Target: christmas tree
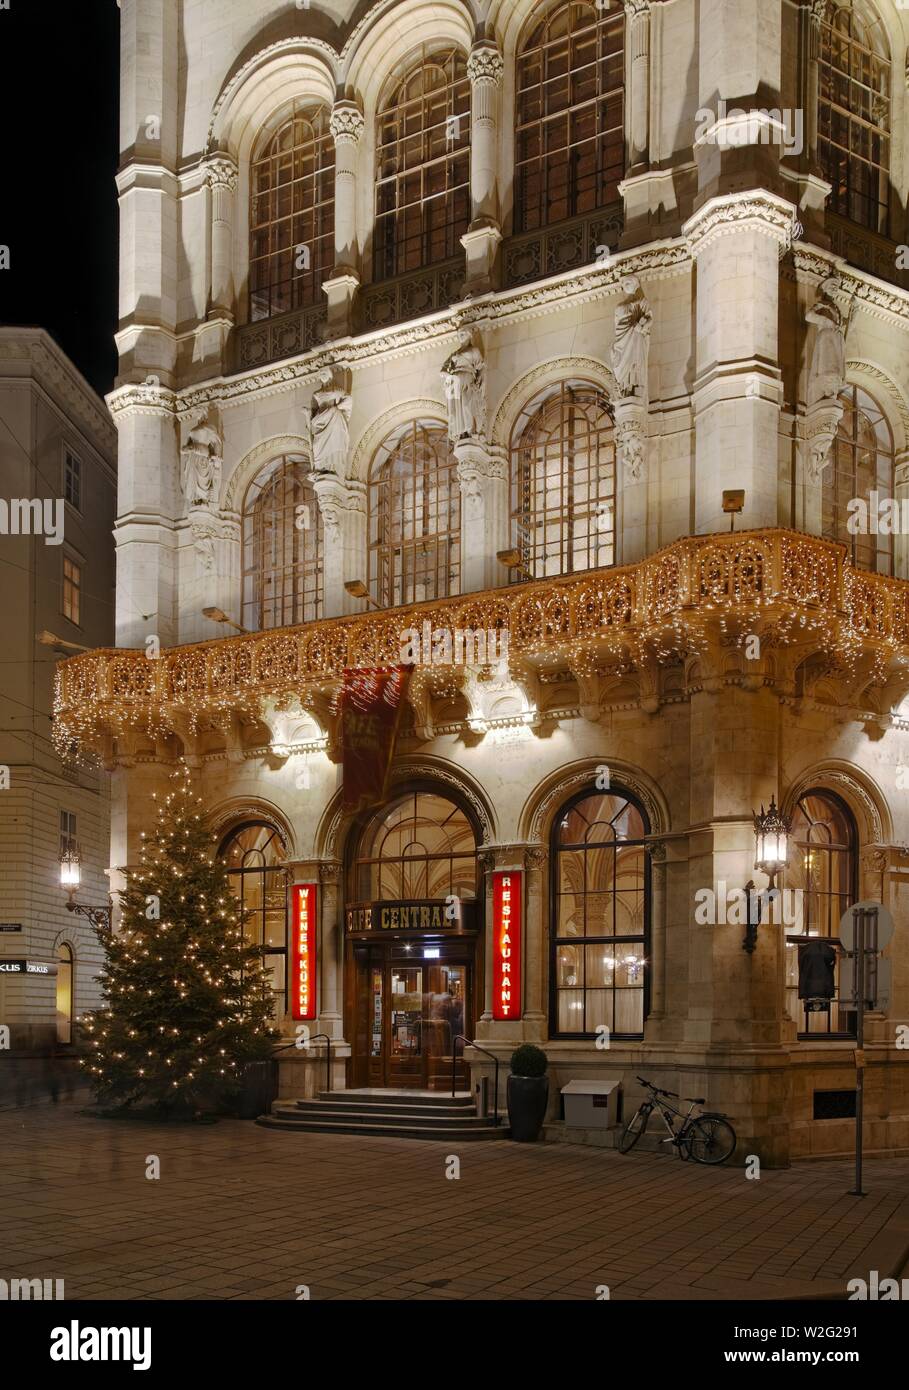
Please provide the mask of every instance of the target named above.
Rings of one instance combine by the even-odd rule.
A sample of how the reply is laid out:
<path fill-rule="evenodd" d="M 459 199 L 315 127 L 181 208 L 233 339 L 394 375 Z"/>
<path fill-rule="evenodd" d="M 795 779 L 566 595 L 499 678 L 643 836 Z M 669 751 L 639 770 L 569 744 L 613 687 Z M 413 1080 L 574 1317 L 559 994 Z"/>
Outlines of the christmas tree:
<path fill-rule="evenodd" d="M 140 868 L 127 871 L 119 930 L 98 929 L 107 964 L 99 977 L 107 1005 L 82 1018 L 89 1035 L 89 1057 L 84 1061 L 99 1102 L 124 1106 L 145 1102 L 169 1111 L 196 1113 L 201 1107 L 217 1105 L 239 1089 L 245 1063 L 270 1056 L 276 1031 L 270 1027 L 272 1002 L 259 948 L 244 943 L 242 916 L 223 863 L 215 857 L 215 846 L 202 818 L 201 800 L 192 793 L 189 770 L 183 762 L 172 777 L 173 788 L 162 801 L 154 794 L 158 821 L 151 835 L 142 835 Z"/>

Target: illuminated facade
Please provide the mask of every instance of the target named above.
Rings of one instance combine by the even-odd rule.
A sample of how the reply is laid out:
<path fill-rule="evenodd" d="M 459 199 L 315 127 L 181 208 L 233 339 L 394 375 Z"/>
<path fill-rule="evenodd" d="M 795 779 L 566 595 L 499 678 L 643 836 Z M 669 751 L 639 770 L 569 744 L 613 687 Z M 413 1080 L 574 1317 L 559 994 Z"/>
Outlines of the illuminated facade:
<path fill-rule="evenodd" d="M 192 766 L 272 969 L 278 1014 L 292 1037 L 302 968 L 314 1030 L 333 1038 L 337 1085 L 444 1087 L 458 1036 L 506 1058 L 521 1039 L 546 1046 L 554 1088 L 574 1078 L 645 1075 L 730 1113 L 746 1152 L 771 1160 L 848 1149 L 851 1124 L 835 1109 L 854 1085 L 854 1013 L 842 998 L 816 1011 L 798 997 L 798 943 L 838 933 L 841 912 L 858 898 L 883 900 L 897 917 L 890 1000 L 866 1024 L 866 1125 L 871 1148 L 909 1147 L 909 1083 L 899 1024 L 909 1019 L 909 951 L 900 943 L 909 861 L 909 599 L 907 538 L 871 524 L 853 534 L 853 501 L 909 498 L 909 280 L 904 270 L 908 97 L 902 75 L 909 20 L 894 4 L 695 0 L 506 0 L 285 6 L 259 0 L 123 0 L 120 376 L 109 402 L 120 433 L 117 649 L 69 661 L 61 674 L 58 728 L 101 756 L 113 776 L 113 866 L 134 862 L 150 794 L 181 754 Z M 418 664 L 402 719 L 386 804 L 358 817 L 342 812 L 335 696 L 345 669 L 398 661 L 404 633 L 506 635 L 506 653 Z M 696 902 L 755 880 L 753 811 L 774 799 L 791 822 L 789 866 L 778 879 L 802 906 L 797 922 L 761 924 L 751 953 L 731 912 L 698 921 Z M 282 1063 L 282 1093 L 308 1095 L 321 1084 L 318 1053 Z M 467 1047 L 461 1083 L 490 1073 L 488 1057 Z M 520 906 L 517 942 L 508 941 L 503 882 Z M 300 913 L 313 910 L 319 931 L 300 948 Z M 732 534 L 723 492 L 745 492 Z M 520 989 L 502 985 L 515 960 Z"/>

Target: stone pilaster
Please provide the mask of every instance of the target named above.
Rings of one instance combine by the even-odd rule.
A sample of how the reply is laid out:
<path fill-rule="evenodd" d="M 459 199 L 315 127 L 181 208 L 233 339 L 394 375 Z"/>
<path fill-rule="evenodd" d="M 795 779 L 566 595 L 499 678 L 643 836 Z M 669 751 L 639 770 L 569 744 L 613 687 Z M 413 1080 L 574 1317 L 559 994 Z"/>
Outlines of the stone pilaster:
<path fill-rule="evenodd" d="M 503 60 L 495 44 L 487 39 L 474 46 L 468 59 L 467 71 L 471 84 L 471 223 L 461 240 L 467 257 L 465 293 L 471 295 L 484 293 L 493 288 L 493 268 L 501 237 L 496 176 L 498 135 L 497 113 L 499 88 L 504 68 Z"/>
<path fill-rule="evenodd" d="M 354 102 L 341 99 L 333 108 L 330 120 L 330 128 L 335 144 L 335 264 L 330 278 L 322 282 L 328 301 L 327 337 L 332 338 L 346 335 L 352 331 L 352 313 L 354 297 L 360 282 L 360 253 L 357 234 L 357 173 L 360 141 L 364 130 L 364 117 Z"/>
<path fill-rule="evenodd" d="M 909 499 L 909 448 L 897 452 L 894 461 L 894 496 L 900 503 L 902 512 L 902 502 Z M 905 579 L 909 578 L 909 536 L 899 531 L 894 538 L 894 572 L 897 577 Z"/>
<path fill-rule="evenodd" d="M 362 610 L 362 600 L 352 598 L 343 587 L 347 580 L 368 578 L 365 573 L 367 550 L 366 523 L 366 484 L 351 480 L 342 480 L 332 475 L 314 475 L 312 480 L 324 526 L 323 551 L 323 616 L 328 618 Z"/>
<path fill-rule="evenodd" d="M 343 977 L 342 905 L 340 901 L 341 865 L 337 860 L 289 859 L 283 862 L 289 872 L 289 886 L 298 883 L 315 883 L 318 887 L 319 930 L 317 952 L 317 1020 L 307 1025 L 311 1040 L 319 1033 L 326 1034 L 332 1041 L 331 1090 L 342 1089 L 345 1085 L 346 1063 L 351 1051 L 349 1043 L 344 1040 L 342 1007 Z M 325 1089 L 327 1068 L 325 1044 L 323 1040 L 309 1046 L 283 1050 L 278 1053 L 279 1069 L 279 1099 L 313 1097 Z M 296 1037 L 298 1025 L 291 1017 L 288 989 L 288 1009 L 282 1022 L 282 1031 L 289 1038 Z M 287 969 L 289 986 L 293 943 L 288 939 Z M 292 932 L 292 920 L 288 918 L 288 933 Z"/>
<path fill-rule="evenodd" d="M 647 552 L 647 500 L 648 482 L 647 449 L 647 404 L 637 397 L 619 397 L 614 404 L 616 456 L 618 472 L 617 489 L 622 499 L 622 551 L 618 561 L 624 564 L 642 559 Z"/>
<path fill-rule="evenodd" d="M 544 1039 L 548 1033 L 548 1013 L 544 991 L 545 971 L 547 905 L 546 876 L 548 865 L 548 851 L 543 845 L 526 848 L 524 852 L 525 882 L 524 907 L 524 1039 L 537 1041 Z"/>
<path fill-rule="evenodd" d="M 232 323 L 234 316 L 233 254 L 234 204 L 238 178 L 237 169 L 233 159 L 222 154 L 208 161 L 205 172 L 211 200 L 211 278 L 208 318 L 223 318 Z"/>
<path fill-rule="evenodd" d="M 647 849 L 650 857 L 651 871 L 651 935 L 650 956 L 645 968 L 649 969 L 650 989 L 650 1008 L 645 1027 L 645 1034 L 649 1040 L 666 1016 L 666 976 L 667 968 L 666 951 L 667 947 L 666 918 L 667 905 L 666 888 L 666 872 L 667 858 L 665 841 L 654 840 L 648 842 Z"/>
<path fill-rule="evenodd" d="M 482 590 L 500 585 L 506 575 L 496 557 L 498 551 L 507 548 L 509 541 L 508 464 L 503 452 L 481 441 L 464 440 L 454 445 L 461 496 L 461 591 L 465 593 Z"/>
<path fill-rule="evenodd" d="M 628 96 L 626 119 L 626 131 L 627 171 L 633 175 L 647 166 L 649 151 L 650 77 L 650 0 L 625 0 L 624 7 L 626 18 L 626 89 Z"/>

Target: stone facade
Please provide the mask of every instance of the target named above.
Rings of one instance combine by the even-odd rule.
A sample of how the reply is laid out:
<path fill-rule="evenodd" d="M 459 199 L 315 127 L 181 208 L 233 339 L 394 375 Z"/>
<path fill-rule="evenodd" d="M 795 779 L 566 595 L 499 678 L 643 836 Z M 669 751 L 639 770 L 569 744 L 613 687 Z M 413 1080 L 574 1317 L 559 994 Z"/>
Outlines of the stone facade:
<path fill-rule="evenodd" d="M 897 1025 L 909 1017 L 909 954 L 902 943 L 909 813 L 897 770 L 909 759 L 906 737 L 906 537 L 896 536 L 891 576 L 857 577 L 825 521 L 824 475 L 842 409 L 817 368 L 815 311 L 832 276 L 831 322 L 841 323 L 845 381 L 875 400 L 891 437 L 896 496 L 903 495 L 909 451 L 909 288 L 899 258 L 907 191 L 905 53 L 909 19 L 888 0 L 867 9 L 878 41 L 891 54 L 890 234 L 849 232 L 830 214 L 817 156 L 817 34 L 824 7 L 771 0 L 633 0 L 625 8 L 625 173 L 618 207 L 535 235 L 516 234 L 513 208 L 515 55 L 535 7 L 527 0 L 288 7 L 261 0 L 123 0 L 120 377 L 108 401 L 119 431 L 117 646 L 137 651 L 157 637 L 165 661 L 76 662 L 60 702 L 61 724 L 101 751 L 115 784 L 111 864 L 133 862 L 150 798 L 177 757 L 187 756 L 219 827 L 255 814 L 280 826 L 296 878 L 335 874 L 323 898 L 319 1027 L 349 1049 L 341 982 L 343 885 L 352 828 L 339 811 L 337 730 L 329 705 L 344 661 L 315 652 L 321 627 L 286 629 L 284 647 L 253 638 L 226 639 L 205 608 L 239 619 L 242 515 L 249 486 L 280 456 L 310 457 L 308 408 L 325 368 L 351 397 L 347 470 L 314 483 L 326 533 L 321 619 L 335 621 L 348 665 L 395 657 L 397 635 L 414 620 L 491 617 L 507 576 L 496 554 L 513 546 L 508 449 L 529 400 L 564 381 L 588 383 L 610 401 L 617 455 L 614 568 L 603 591 L 536 579 L 527 591 L 538 606 L 591 604 L 588 621 L 552 618 L 522 650 L 514 627 L 508 676 L 494 689 L 463 669 L 448 683 L 415 679 L 393 769 L 393 784 L 450 786 L 472 808 L 487 865 L 525 868 L 525 1000 L 522 1020 L 494 1022 L 487 994 L 476 1039 L 505 1056 L 519 1038 L 545 1042 L 556 1086 L 578 1075 L 647 1073 L 732 1115 L 745 1148 L 770 1160 L 849 1148 L 849 1121 L 813 1119 L 813 1093 L 853 1086 L 853 1043 L 799 1039 L 784 1002 L 782 930 L 762 927 L 756 952 L 743 952 L 740 929 L 696 924 L 694 894 L 719 880 L 741 885 L 754 875 L 751 810 L 772 800 L 791 813 L 801 791 L 830 787 L 855 819 L 861 895 L 882 899 L 897 915 L 891 1007 L 869 1021 L 867 1111 L 871 1146 L 909 1148 L 909 1083 Z M 641 1040 L 598 1051 L 593 1040 L 550 1037 L 550 844 L 556 813 L 603 766 L 648 809 L 650 880 L 649 1012 Z M 455 298 L 440 283 L 374 284 L 370 277 L 376 109 L 390 76 L 417 47 L 443 43 L 469 55 L 471 216 Z M 460 594 L 483 594 L 473 610 L 439 603 L 379 621 L 344 585 L 366 577 L 370 470 L 381 444 L 398 425 L 449 418 L 439 372 L 467 330 L 485 362 L 486 431 L 454 444 L 461 493 Z M 322 306 L 250 322 L 248 214 L 251 158 L 292 102 L 325 102 L 335 143 L 335 263 Z M 219 438 L 219 490 L 201 516 L 183 502 L 180 449 L 203 410 Z M 644 382 L 627 388 L 615 337 L 632 275 L 650 311 Z M 725 489 L 745 491 L 737 538 L 728 538 Z M 780 142 L 787 111 L 804 119 L 804 149 Z"/>

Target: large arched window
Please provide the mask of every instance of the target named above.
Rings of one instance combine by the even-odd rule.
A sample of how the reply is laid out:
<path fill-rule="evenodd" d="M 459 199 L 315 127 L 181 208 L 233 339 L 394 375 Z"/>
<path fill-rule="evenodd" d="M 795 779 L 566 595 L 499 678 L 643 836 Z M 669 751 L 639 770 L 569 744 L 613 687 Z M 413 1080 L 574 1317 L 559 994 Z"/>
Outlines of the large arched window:
<path fill-rule="evenodd" d="M 57 949 L 56 1004 L 56 1036 L 58 1044 L 69 1045 L 73 1040 L 73 1025 L 75 1004 L 74 995 L 74 956 L 71 946 L 62 942 Z"/>
<path fill-rule="evenodd" d="M 883 235 L 888 235 L 891 108 L 891 82 L 889 53 L 881 22 L 860 0 L 845 5 L 832 0 L 821 17 L 818 62 L 818 156 L 823 176 L 833 185 L 828 204 L 830 210 Z"/>
<path fill-rule="evenodd" d="M 244 940 L 259 947 L 274 996 L 274 1017 L 279 1021 L 285 1012 L 286 1002 L 287 904 L 288 870 L 281 865 L 287 851 L 275 827 L 262 823 L 246 823 L 231 831 L 222 843 L 218 856 L 224 861 L 242 911 L 249 914 L 244 926 Z"/>
<path fill-rule="evenodd" d="M 421 54 L 391 86 L 381 104 L 377 120 L 376 151 L 376 210 L 374 232 L 374 280 L 379 280 L 431 266 L 461 254 L 460 239 L 470 222 L 470 139 L 471 103 L 465 56 L 457 49 L 448 47 Z"/>
<path fill-rule="evenodd" d="M 647 1008 L 646 989 L 649 942 L 649 867 L 644 838 L 650 829 L 642 808 L 627 794 L 617 788 L 606 792 L 584 792 L 568 803 L 557 816 L 553 830 L 550 988 L 551 1032 L 554 1036 L 596 1036 L 598 1027 L 607 1026 L 611 1037 L 640 1038 Z"/>
<path fill-rule="evenodd" d="M 383 900 L 399 902 L 443 899 L 454 896 L 467 902 L 476 899 L 476 834 L 471 821 L 459 806 L 434 792 L 415 790 L 397 800 L 368 827 L 361 840 L 353 869 L 353 895 L 360 902 Z"/>
<path fill-rule="evenodd" d="M 251 164 L 249 287 L 250 291 L 250 320 L 255 321 L 320 302 L 322 280 L 330 275 L 334 260 L 334 142 L 329 127 L 329 110 L 321 104 L 297 108 L 263 144 Z"/>
<path fill-rule="evenodd" d="M 858 897 L 857 834 L 854 818 L 842 799 L 826 789 L 814 788 L 800 796 L 791 822 L 790 861 L 786 874 L 786 888 L 798 891 L 800 901 L 792 897 L 786 934 L 786 986 L 788 1011 L 802 1034 L 848 1034 L 854 1031 L 854 1012 L 832 1000 L 829 1010 L 808 1011 L 805 1001 L 798 998 L 799 970 L 799 946 L 819 937 L 837 945 L 842 914 Z"/>
<path fill-rule="evenodd" d="M 389 607 L 445 597 L 459 593 L 460 491 L 446 427 L 436 421 L 418 420 L 396 429 L 383 443 L 373 461 L 370 482 L 370 589 L 379 605 Z"/>
<path fill-rule="evenodd" d="M 284 456 L 274 461 L 254 481 L 247 491 L 243 512 L 242 555 L 243 593 L 242 625 L 252 631 L 311 621 L 321 616 L 323 536 L 322 519 L 315 494 L 307 479 L 310 465 L 302 457 Z"/>
<path fill-rule="evenodd" d="M 621 5 L 607 7 L 588 0 L 566 0 L 532 23 L 521 43 L 516 66 L 516 150 L 514 232 L 531 231 L 609 205 L 619 199 L 618 185 L 624 174 L 624 12 Z"/>
<path fill-rule="evenodd" d="M 584 382 L 564 382 L 532 399 L 514 426 L 511 443 L 512 516 L 525 570 L 536 579 L 615 564 L 616 468 L 613 422 L 607 400 L 597 388 Z"/>
<path fill-rule="evenodd" d="M 888 574 L 892 572 L 893 535 L 872 532 L 862 521 L 861 514 L 848 506 L 851 500 L 860 498 L 871 505 L 870 494 L 876 491 L 880 500 L 893 497 L 894 449 L 892 431 L 886 418 L 871 396 L 859 387 L 850 385 L 839 396 L 844 410 L 822 481 L 822 535 L 848 544 L 853 564 L 861 568 Z"/>

